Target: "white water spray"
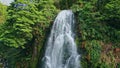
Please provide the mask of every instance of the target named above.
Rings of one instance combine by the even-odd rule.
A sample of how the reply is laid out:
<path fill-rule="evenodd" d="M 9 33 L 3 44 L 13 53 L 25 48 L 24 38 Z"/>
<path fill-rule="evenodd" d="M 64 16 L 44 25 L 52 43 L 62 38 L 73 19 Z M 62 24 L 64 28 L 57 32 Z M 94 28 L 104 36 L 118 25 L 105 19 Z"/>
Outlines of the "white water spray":
<path fill-rule="evenodd" d="M 75 23 L 74 19 L 74 15 L 71 10 L 64 10 L 60 12 L 56 18 L 53 25 L 50 36 L 49 37 L 47 43 L 47 45 L 44 58 L 43 59 L 43 67 L 41 68 L 80 68 L 80 61 L 79 59 L 80 55 L 78 55 L 77 50 L 76 44 L 74 40 L 74 35 L 75 37 L 74 31 L 74 27 Z"/>

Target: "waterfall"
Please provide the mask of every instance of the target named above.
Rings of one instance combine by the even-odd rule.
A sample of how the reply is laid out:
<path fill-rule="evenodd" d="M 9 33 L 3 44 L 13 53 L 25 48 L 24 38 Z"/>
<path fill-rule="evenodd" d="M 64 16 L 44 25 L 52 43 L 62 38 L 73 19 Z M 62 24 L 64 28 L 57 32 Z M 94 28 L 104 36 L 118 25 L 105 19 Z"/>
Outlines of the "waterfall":
<path fill-rule="evenodd" d="M 55 20 L 52 28 L 51 33 L 46 44 L 45 56 L 43 57 L 42 62 L 43 60 L 43 64 L 42 68 L 80 68 L 80 62 L 79 57 L 81 56 L 77 53 L 77 49 L 76 44 L 74 40 L 75 33 L 74 32 L 74 27 L 75 23 L 74 19 L 74 15 L 71 10 L 65 10 L 61 11 L 58 15 Z"/>

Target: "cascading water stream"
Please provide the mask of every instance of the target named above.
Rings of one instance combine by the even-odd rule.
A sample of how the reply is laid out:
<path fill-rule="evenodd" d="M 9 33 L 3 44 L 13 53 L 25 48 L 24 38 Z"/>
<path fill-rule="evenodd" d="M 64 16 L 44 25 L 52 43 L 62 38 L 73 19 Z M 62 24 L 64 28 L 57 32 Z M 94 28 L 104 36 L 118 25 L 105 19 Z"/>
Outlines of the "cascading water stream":
<path fill-rule="evenodd" d="M 74 35 L 75 37 L 74 31 L 74 27 L 75 23 L 74 19 L 74 15 L 71 10 L 64 10 L 60 12 L 56 18 L 53 25 L 50 36 L 49 36 L 46 46 L 45 55 L 42 61 L 43 61 L 43 65 L 42 68 L 80 68 L 80 61 L 79 59 L 80 55 L 78 55 L 75 41 L 74 40 Z"/>

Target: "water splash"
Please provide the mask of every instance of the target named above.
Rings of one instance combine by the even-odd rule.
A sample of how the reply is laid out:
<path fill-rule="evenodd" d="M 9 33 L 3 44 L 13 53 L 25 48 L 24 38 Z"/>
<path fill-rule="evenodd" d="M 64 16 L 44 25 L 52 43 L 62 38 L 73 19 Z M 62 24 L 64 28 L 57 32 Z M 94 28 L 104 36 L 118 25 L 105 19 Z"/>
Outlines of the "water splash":
<path fill-rule="evenodd" d="M 79 59 L 80 55 L 78 55 L 75 41 L 74 40 L 74 35 L 75 37 L 74 31 L 74 27 L 75 23 L 74 19 L 74 15 L 71 10 L 64 10 L 60 12 L 56 18 L 53 25 L 50 36 L 49 37 L 47 43 L 47 45 L 44 58 L 43 59 L 43 67 L 41 68 L 80 68 L 80 61 Z"/>

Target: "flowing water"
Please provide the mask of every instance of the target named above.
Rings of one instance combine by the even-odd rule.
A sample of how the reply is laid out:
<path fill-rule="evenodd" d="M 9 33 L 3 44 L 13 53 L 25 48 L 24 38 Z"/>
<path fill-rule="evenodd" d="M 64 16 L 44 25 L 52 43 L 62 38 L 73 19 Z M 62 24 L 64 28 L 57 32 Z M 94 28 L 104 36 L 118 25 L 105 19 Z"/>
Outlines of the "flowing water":
<path fill-rule="evenodd" d="M 77 49 L 76 44 L 74 40 L 74 35 L 75 37 L 74 31 L 74 27 L 75 23 L 74 19 L 74 15 L 71 10 L 64 10 L 60 12 L 56 18 L 53 25 L 50 36 L 49 36 L 46 46 L 45 55 L 43 59 L 41 60 L 45 63 L 43 63 L 43 67 L 41 68 L 80 68 L 80 62 L 79 57 L 81 56 L 77 53 Z"/>

